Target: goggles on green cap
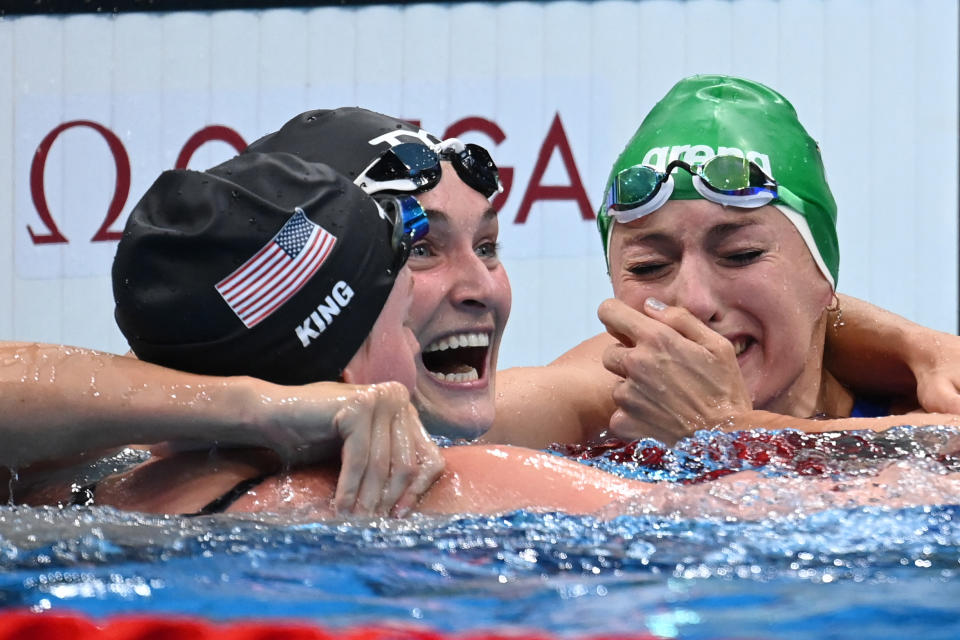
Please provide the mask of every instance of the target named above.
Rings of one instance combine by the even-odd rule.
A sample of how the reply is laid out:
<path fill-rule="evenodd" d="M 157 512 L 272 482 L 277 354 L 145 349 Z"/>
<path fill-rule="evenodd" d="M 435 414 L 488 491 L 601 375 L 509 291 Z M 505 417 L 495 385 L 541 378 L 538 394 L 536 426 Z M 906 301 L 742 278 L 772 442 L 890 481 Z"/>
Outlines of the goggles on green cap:
<path fill-rule="evenodd" d="M 606 255 L 614 221 L 628 222 L 653 212 L 670 199 L 707 199 L 724 205 L 751 208 L 772 204 L 796 226 L 824 277 L 835 288 L 838 274 L 839 252 L 836 230 L 836 205 L 826 180 L 819 148 L 797 119 L 795 109 L 783 96 L 762 84 L 728 76 L 694 76 L 680 81 L 648 114 L 612 168 L 597 221 Z"/>
<path fill-rule="evenodd" d="M 607 191 L 606 204 L 607 214 L 622 223 L 630 222 L 653 212 L 668 200 L 674 189 L 673 170 L 680 167 L 691 175 L 694 189 L 704 198 L 723 205 L 751 208 L 765 206 L 778 196 L 777 184 L 756 164 L 734 155 L 715 156 L 702 165 L 692 166 L 680 160 L 673 160 L 663 173 L 644 165 L 636 165 L 626 168 L 615 175 Z"/>

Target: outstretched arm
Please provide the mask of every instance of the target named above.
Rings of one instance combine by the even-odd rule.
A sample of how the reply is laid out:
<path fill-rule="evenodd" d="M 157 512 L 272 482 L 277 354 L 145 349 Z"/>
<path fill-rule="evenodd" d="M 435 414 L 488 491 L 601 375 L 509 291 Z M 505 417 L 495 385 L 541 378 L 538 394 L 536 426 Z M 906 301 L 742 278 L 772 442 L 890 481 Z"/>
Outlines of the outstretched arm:
<path fill-rule="evenodd" d="M 840 296 L 839 314 L 835 311 L 828 324 L 825 362 L 826 368 L 851 389 L 865 393 L 916 397 L 921 407 L 930 412 L 960 414 L 960 337 L 926 328 L 897 315 L 855 298 Z"/>
<path fill-rule="evenodd" d="M 535 448 L 544 448 L 555 442 L 586 442 L 597 438 L 606 427 L 615 408 L 611 394 L 618 381 L 617 377 L 605 370 L 600 363 L 603 352 L 614 340 L 606 334 L 601 334 L 583 342 L 546 366 L 513 368 L 497 372 L 496 415 L 494 425 L 483 438 L 484 442 L 504 443 Z"/>
<path fill-rule="evenodd" d="M 30 343 L 1 343 L 0 348 L 0 436 L 0 466 L 17 470 L 33 464 L 33 472 L 42 476 L 54 463 L 62 467 L 122 445 L 183 442 L 273 449 L 284 463 L 336 458 L 342 453 L 344 462 L 338 504 L 347 511 L 382 494 L 409 507 L 443 469 L 438 449 L 424 432 L 404 386 L 394 383 L 367 385 L 320 383 L 298 387 L 280 386 L 249 377 L 216 377 L 191 374 L 156 366 L 131 358 L 78 348 Z M 28 484 L 31 479 L 20 473 L 20 481 Z"/>

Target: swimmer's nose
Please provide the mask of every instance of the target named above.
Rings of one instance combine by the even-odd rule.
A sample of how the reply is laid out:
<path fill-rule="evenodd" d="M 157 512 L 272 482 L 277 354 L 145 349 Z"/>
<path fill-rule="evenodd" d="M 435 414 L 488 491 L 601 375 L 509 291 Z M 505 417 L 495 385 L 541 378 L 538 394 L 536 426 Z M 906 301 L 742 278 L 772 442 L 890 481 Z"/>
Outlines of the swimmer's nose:
<path fill-rule="evenodd" d="M 491 306 L 497 293 L 497 282 L 493 273 L 479 257 L 470 256 L 457 263 L 457 277 L 451 292 L 454 304 L 476 308 L 487 308 Z"/>
<path fill-rule="evenodd" d="M 686 309 L 705 324 L 719 320 L 722 315 L 722 307 L 720 300 L 719 291 L 711 270 L 707 264 L 702 260 L 684 258 L 670 286 L 673 300 L 668 302 Z"/>

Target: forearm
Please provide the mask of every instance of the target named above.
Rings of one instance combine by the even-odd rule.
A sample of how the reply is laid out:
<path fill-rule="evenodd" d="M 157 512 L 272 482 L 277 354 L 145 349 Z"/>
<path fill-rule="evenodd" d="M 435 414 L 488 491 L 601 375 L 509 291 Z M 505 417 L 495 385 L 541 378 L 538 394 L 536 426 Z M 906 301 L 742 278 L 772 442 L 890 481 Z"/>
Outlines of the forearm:
<path fill-rule="evenodd" d="M 601 360 L 604 349 L 614 341 L 607 334 L 601 334 L 580 344 L 547 366 L 506 369 L 497 373 L 496 415 L 494 426 L 482 440 L 489 442 L 506 443 L 534 448 L 544 448 L 555 442 L 584 442 L 593 439 L 608 426 L 614 408 L 612 392 L 619 379 L 602 367 Z"/>
<path fill-rule="evenodd" d="M 95 452 L 126 444 L 149 444 L 166 441 L 189 440 L 256 446 L 265 445 L 271 434 L 260 433 L 264 403 L 278 401 L 269 395 L 281 388 L 249 378 L 220 378 L 195 375 L 163 368 L 131 358 L 82 349 L 52 345 L 9 343 L 0 347 L 0 414 L 0 435 L 5 443 L 0 450 L 0 466 L 17 467 L 40 461 L 72 457 L 87 452 Z"/>
<path fill-rule="evenodd" d="M 502 443 L 535 448 L 544 448 L 555 442 L 578 442 L 584 437 L 584 427 L 578 406 L 582 398 L 570 393 L 566 383 L 557 387 L 549 367 L 510 368 L 497 373 L 496 411 L 494 425 L 481 439 L 485 442 Z"/>
<path fill-rule="evenodd" d="M 938 332 L 920 326 L 904 318 L 858 299 L 840 295 L 840 312 L 832 317 L 828 323 L 825 362 L 827 369 L 846 385 L 858 391 L 913 396 L 916 391 L 916 381 L 912 372 L 916 364 L 932 357 L 936 348 Z"/>

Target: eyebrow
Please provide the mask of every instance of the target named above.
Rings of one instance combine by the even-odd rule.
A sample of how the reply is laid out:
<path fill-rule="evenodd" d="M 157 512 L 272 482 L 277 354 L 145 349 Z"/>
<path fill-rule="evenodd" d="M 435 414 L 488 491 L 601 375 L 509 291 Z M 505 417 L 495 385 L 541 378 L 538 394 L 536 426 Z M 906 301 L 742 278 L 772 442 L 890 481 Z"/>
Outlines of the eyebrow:
<path fill-rule="evenodd" d="M 637 246 L 652 243 L 660 243 L 671 240 L 673 238 L 669 234 L 653 232 L 655 233 L 640 234 L 629 236 L 623 240 L 624 246 Z"/>
<path fill-rule="evenodd" d="M 433 224 L 437 222 L 449 223 L 449 215 L 445 212 L 440 210 L 434 209 L 425 209 L 429 222 Z"/>
<path fill-rule="evenodd" d="M 424 209 L 431 224 L 435 222 L 441 223 L 449 223 L 452 216 L 448 212 L 437 209 Z M 482 217 L 484 222 L 498 218 L 498 213 L 491 205 L 483 212 Z"/>
<path fill-rule="evenodd" d="M 748 218 L 741 221 L 735 222 L 730 222 L 717 225 L 711 228 L 708 232 L 707 236 L 709 240 L 715 241 L 720 240 L 741 230 L 749 227 L 758 225 L 759 221 L 753 218 Z"/>
<path fill-rule="evenodd" d="M 707 235 L 708 240 L 715 242 L 736 232 L 749 227 L 758 225 L 759 221 L 754 218 L 747 218 L 741 221 L 722 223 L 712 227 L 708 230 Z M 625 246 L 637 246 L 647 244 L 655 244 L 674 241 L 674 235 L 662 232 L 654 231 L 647 234 L 639 234 L 626 238 L 623 242 Z"/>

